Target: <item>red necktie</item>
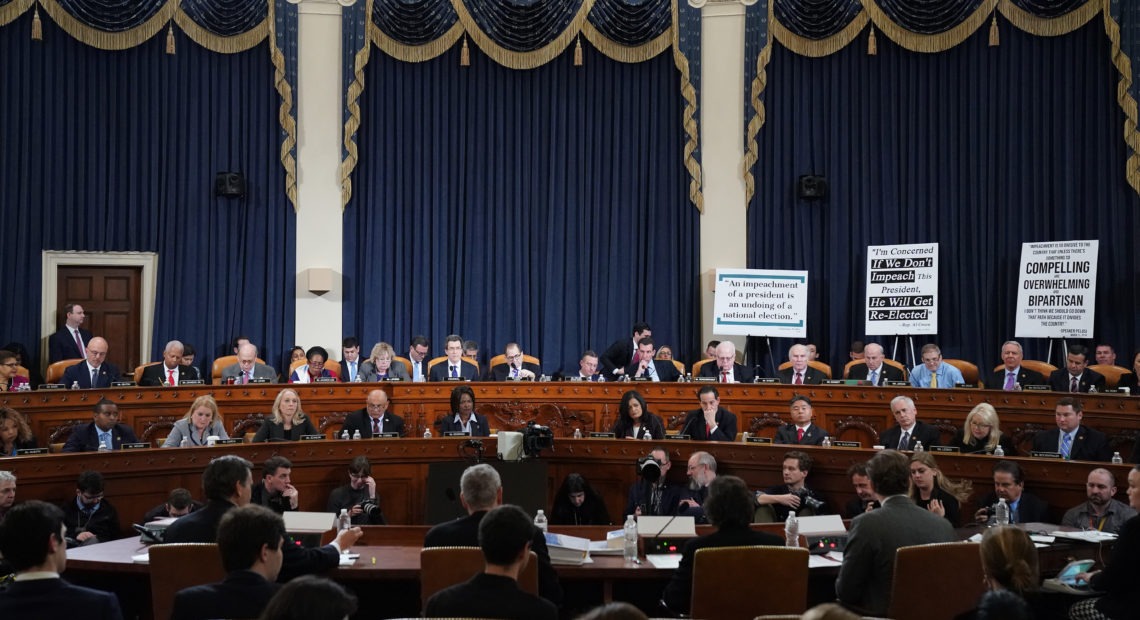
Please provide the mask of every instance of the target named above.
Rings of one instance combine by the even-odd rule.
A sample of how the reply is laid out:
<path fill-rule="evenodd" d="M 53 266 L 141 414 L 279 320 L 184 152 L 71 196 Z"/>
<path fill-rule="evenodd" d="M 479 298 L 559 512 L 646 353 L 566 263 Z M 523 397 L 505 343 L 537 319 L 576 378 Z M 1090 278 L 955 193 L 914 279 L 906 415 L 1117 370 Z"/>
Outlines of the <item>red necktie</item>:
<path fill-rule="evenodd" d="M 795 376 L 794 384 L 798 385 L 802 385 L 802 373 L 797 372 Z"/>
<path fill-rule="evenodd" d="M 173 369 L 168 369 L 168 382 L 171 386 L 175 385 L 175 379 L 173 375 Z"/>
<path fill-rule="evenodd" d="M 797 431 L 797 442 L 798 442 L 802 441 L 804 434 L 804 429 L 802 428 L 798 428 Z"/>
<path fill-rule="evenodd" d="M 722 374 L 722 383 L 728 383 L 728 375 L 727 371 L 723 371 Z"/>
<path fill-rule="evenodd" d="M 706 423 L 706 439 L 710 437 L 711 437 L 712 426 Z"/>
<path fill-rule="evenodd" d="M 79 330 L 77 328 L 74 333 L 75 339 L 80 355 L 80 357 L 85 358 L 85 350 L 81 339 Z"/>
<path fill-rule="evenodd" d="M 378 419 L 372 418 L 373 435 L 376 435 L 380 433 L 380 428 Z"/>

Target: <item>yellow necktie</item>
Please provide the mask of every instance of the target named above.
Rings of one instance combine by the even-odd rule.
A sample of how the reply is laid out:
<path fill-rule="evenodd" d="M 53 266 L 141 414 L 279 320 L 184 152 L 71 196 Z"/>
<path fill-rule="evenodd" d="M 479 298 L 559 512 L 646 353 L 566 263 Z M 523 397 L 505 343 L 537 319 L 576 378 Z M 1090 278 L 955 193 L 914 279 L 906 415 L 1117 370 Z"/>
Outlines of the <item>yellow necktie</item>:
<path fill-rule="evenodd" d="M 937 388 L 938 386 L 938 382 L 936 373 L 932 373 L 931 381 L 930 386 L 932 388 Z"/>

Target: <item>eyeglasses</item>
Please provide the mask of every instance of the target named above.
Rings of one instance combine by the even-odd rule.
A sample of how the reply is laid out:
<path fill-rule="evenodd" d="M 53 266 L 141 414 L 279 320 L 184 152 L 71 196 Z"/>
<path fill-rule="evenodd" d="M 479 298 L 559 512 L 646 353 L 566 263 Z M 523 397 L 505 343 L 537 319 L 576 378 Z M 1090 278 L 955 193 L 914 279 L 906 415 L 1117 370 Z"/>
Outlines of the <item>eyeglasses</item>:
<path fill-rule="evenodd" d="M 2 364 L 3 366 L 10 367 L 18 367 L 19 365 L 18 363 L 14 362 L 8 362 L 10 363 L 6 363 Z"/>
<path fill-rule="evenodd" d="M 92 503 L 100 501 L 104 497 L 103 493 L 93 496 L 89 495 L 86 493 L 81 493 L 81 497 L 84 501 L 88 503 Z"/>

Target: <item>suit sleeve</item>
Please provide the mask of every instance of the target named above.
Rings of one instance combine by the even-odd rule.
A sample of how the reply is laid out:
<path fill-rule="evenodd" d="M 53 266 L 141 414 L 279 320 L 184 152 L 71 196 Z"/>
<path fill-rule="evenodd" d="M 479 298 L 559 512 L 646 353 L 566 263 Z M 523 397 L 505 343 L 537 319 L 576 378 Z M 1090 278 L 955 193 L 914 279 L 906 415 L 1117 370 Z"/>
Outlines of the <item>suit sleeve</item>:
<path fill-rule="evenodd" d="M 272 424 L 271 420 L 265 419 L 262 424 L 255 434 L 251 442 L 256 443 L 264 442 L 268 441 L 270 434 L 270 428 Z"/>
<path fill-rule="evenodd" d="M 709 438 L 710 440 L 721 441 L 726 441 L 730 442 L 735 441 L 737 433 L 737 421 L 735 415 L 726 411 L 720 423 Z"/>
<path fill-rule="evenodd" d="M 695 553 L 695 540 L 690 540 L 686 545 L 679 563 L 663 593 L 663 600 L 670 609 L 679 613 L 688 613 L 690 609 L 692 586 L 692 572 Z"/>
<path fill-rule="evenodd" d="M 161 447 L 163 448 L 180 447 L 184 434 L 180 423 L 175 423 Z"/>
<path fill-rule="evenodd" d="M 155 367 L 150 367 L 144 370 L 143 375 L 140 377 L 139 386 L 161 386 L 161 382 L 156 379 L 152 370 L 151 369 Z"/>
<path fill-rule="evenodd" d="M 941 432 L 935 427 L 924 423 L 922 431 L 922 436 L 917 438 L 926 446 L 937 445 L 942 445 L 941 436 Z"/>
<path fill-rule="evenodd" d="M 64 452 L 84 452 L 85 445 L 82 437 L 86 428 L 85 426 L 74 427 L 72 432 L 69 436 L 62 450 Z"/>
<path fill-rule="evenodd" d="M 858 604 L 862 599 L 862 593 L 865 587 L 868 576 L 874 573 L 873 559 L 876 545 L 875 536 L 862 536 L 859 527 L 861 519 L 854 519 L 852 525 L 839 574 L 835 583 L 836 598 L 841 602 L 849 604 Z"/>

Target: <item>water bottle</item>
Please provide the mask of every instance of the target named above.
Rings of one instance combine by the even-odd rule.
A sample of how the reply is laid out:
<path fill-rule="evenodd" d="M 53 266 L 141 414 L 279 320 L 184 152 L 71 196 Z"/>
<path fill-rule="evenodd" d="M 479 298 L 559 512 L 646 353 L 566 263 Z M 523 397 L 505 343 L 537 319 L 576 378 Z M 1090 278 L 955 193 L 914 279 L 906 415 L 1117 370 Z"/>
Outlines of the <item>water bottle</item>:
<path fill-rule="evenodd" d="M 361 383 L 363 382 L 361 377 L 358 373 L 353 380 L 354 383 Z"/>
<path fill-rule="evenodd" d="M 687 372 L 685 376 L 684 381 L 686 383 L 691 383 L 692 381 L 692 376 L 691 372 Z"/>
<path fill-rule="evenodd" d="M 606 379 L 603 373 L 602 375 L 598 375 L 597 383 L 598 382 L 604 382 L 607 380 Z"/>
<path fill-rule="evenodd" d="M 919 453 L 924 452 L 924 447 L 921 441 L 917 440 L 915 445 L 914 450 L 915 453 Z"/>
<path fill-rule="evenodd" d="M 829 448 L 832 447 L 832 443 L 830 437 L 825 435 L 821 443 L 821 447 L 825 448 Z"/>
<path fill-rule="evenodd" d="M 789 514 L 785 522 L 785 538 L 787 547 L 799 547 L 799 525 L 795 511 L 789 511 Z"/>
<path fill-rule="evenodd" d="M 1005 455 L 1004 449 L 1002 447 L 999 443 L 996 447 L 993 453 L 994 457 L 1004 457 Z"/>
<path fill-rule="evenodd" d="M 191 445 L 190 439 L 186 437 L 185 437 L 181 440 L 180 445 L 180 447 L 185 448 L 190 447 Z"/>
<path fill-rule="evenodd" d="M 353 440 L 360 440 L 362 437 L 359 429 L 356 429 L 353 434 L 352 437 Z"/>
<path fill-rule="evenodd" d="M 543 509 L 539 509 L 535 517 L 534 522 L 535 526 L 539 529 L 545 534 L 548 530 L 548 521 Z"/>
<path fill-rule="evenodd" d="M 432 438 L 432 433 L 429 425 L 425 430 L 423 436 L 423 438 L 428 439 Z"/>
<path fill-rule="evenodd" d="M 343 531 L 349 529 L 352 527 L 351 519 L 346 508 L 341 508 L 337 521 L 337 527 L 338 531 Z"/>
<path fill-rule="evenodd" d="M 647 430 L 646 430 L 643 435 L 642 439 L 645 441 L 652 441 L 653 437 L 651 433 Z"/>
<path fill-rule="evenodd" d="M 110 450 L 110 448 L 105 441 L 100 441 L 100 443 L 98 449 L 99 452 L 108 451 Z"/>
<path fill-rule="evenodd" d="M 343 440 L 349 440 L 350 437 L 348 432 L 346 428 L 345 430 L 343 430 L 340 438 Z"/>
<path fill-rule="evenodd" d="M 75 390 L 81 389 L 77 381 L 73 381 L 73 382 L 70 387 L 70 389 Z"/>
<path fill-rule="evenodd" d="M 581 439 L 583 436 L 581 431 L 580 428 L 575 428 L 575 430 L 573 434 L 573 438 L 576 439 Z"/>
<path fill-rule="evenodd" d="M 623 527 L 624 533 L 624 549 L 623 554 L 624 560 L 628 563 L 632 563 L 636 561 L 638 557 L 638 535 L 637 522 L 633 514 L 628 515 Z"/>
<path fill-rule="evenodd" d="M 1090 385 L 1089 388 L 1088 393 L 1093 394 L 1091 393 L 1095 393 L 1098 391 L 1095 387 L 1095 385 Z"/>
<path fill-rule="evenodd" d="M 995 508 L 994 520 L 996 525 L 1008 525 L 1010 521 L 1010 509 L 1006 502 L 1005 498 L 999 498 L 999 501 Z"/>
<path fill-rule="evenodd" d="M 1113 453 L 1111 460 L 1112 464 L 1122 464 L 1123 462 L 1122 457 L 1118 451 Z"/>

